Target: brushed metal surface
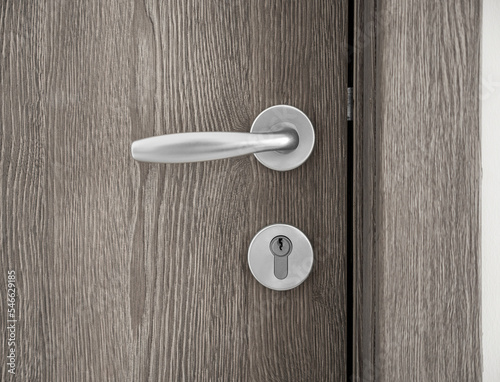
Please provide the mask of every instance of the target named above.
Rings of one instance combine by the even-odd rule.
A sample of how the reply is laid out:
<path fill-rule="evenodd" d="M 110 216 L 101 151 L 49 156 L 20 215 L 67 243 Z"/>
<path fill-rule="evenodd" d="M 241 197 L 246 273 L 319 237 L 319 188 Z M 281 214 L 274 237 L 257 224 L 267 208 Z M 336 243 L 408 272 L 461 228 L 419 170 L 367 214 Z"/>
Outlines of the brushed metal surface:
<path fill-rule="evenodd" d="M 251 272 L 258 282 L 270 289 L 281 291 L 289 290 L 297 287 L 307 279 L 312 269 L 314 258 L 313 249 L 309 240 L 304 233 L 295 227 L 284 224 L 274 224 L 264 228 L 257 233 L 250 244 L 248 252 L 248 262 Z M 275 273 L 275 255 L 270 247 L 270 245 L 277 236 L 286 236 L 291 242 L 291 252 L 286 256 L 288 261 L 288 271 L 286 277 L 282 278 L 277 277 Z"/>
<path fill-rule="evenodd" d="M 274 127 L 271 129 L 277 129 L 285 126 L 294 129 L 298 135 L 298 146 L 293 150 L 287 152 L 277 151 L 269 151 L 256 153 L 255 157 L 266 167 L 280 171 L 286 171 L 294 169 L 303 164 L 309 157 L 313 150 L 315 142 L 315 135 L 313 125 L 307 116 L 300 110 L 294 107 L 287 105 L 276 105 L 267 109 L 256 118 L 251 129 L 251 133 L 262 133 L 268 131 L 270 125 Z"/>
<path fill-rule="evenodd" d="M 170 134 L 146 138 L 133 142 L 131 148 L 132 157 L 138 161 L 162 163 L 187 163 L 229 158 L 255 153 L 256 158 L 267 167 L 279 171 L 291 170 L 301 165 L 311 154 L 314 144 L 314 130 L 312 124 L 305 114 L 292 106 L 284 105 L 276 105 L 261 112 L 254 122 L 250 133 L 226 132 L 197 132 L 177 134 Z"/>

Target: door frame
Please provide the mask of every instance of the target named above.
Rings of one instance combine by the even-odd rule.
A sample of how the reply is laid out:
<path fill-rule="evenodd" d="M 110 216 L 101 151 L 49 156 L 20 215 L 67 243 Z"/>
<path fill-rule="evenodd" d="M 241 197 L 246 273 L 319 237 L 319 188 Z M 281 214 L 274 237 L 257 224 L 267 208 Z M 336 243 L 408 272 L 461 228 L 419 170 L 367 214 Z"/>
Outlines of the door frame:
<path fill-rule="evenodd" d="M 479 84 L 480 70 L 481 2 L 445 1 L 438 3 L 414 0 L 398 4 L 395 0 L 354 0 L 353 176 L 353 374 L 347 380 L 360 381 L 385 380 L 425 380 L 431 376 L 437 379 L 481 380 L 480 274 L 480 181 L 481 177 Z M 417 33 L 438 36 L 435 47 L 411 38 Z M 432 101 L 433 122 L 426 124 L 420 122 L 429 120 L 421 103 Z M 409 96 L 393 94 L 397 88 L 414 92 Z M 430 136 L 427 147 L 413 137 Z M 418 52 L 417 45 L 422 52 L 409 59 L 402 52 Z M 393 164 L 408 158 L 421 159 L 405 162 L 397 166 Z M 437 89 L 437 93 L 425 94 L 425 89 Z M 437 248 L 435 257 L 425 248 Z M 390 199 L 396 195 L 408 204 Z M 413 78 L 412 68 L 422 69 Z M 436 21 L 439 15 L 446 15 L 442 23 Z M 406 19 L 406 29 L 398 29 L 403 23 Z"/>

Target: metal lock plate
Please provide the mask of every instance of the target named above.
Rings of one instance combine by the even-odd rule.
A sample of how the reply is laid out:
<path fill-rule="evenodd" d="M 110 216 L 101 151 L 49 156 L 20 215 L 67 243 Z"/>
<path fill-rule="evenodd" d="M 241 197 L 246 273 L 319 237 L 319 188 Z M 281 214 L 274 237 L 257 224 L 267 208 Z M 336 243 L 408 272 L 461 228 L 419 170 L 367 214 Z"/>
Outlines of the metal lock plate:
<path fill-rule="evenodd" d="M 312 268 L 313 262 L 313 249 L 307 237 L 298 229 L 292 226 L 283 224 L 275 224 L 264 228 L 255 236 L 250 245 L 248 256 L 248 260 L 250 269 L 255 278 L 263 285 L 271 289 L 280 291 L 292 289 L 301 284 L 308 276 Z"/>

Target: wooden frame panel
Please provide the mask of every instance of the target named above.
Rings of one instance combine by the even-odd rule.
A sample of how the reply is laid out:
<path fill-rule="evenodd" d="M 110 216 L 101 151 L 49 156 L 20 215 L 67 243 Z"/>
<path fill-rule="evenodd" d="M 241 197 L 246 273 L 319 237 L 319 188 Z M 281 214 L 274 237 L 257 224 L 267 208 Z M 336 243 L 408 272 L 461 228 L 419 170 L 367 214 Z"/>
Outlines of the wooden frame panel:
<path fill-rule="evenodd" d="M 354 172 L 354 241 L 355 267 L 354 380 L 481 380 L 480 299 L 480 180 L 479 68 L 481 2 L 455 1 L 419 1 L 371 0 L 366 2 L 356 1 L 355 14 Z"/>

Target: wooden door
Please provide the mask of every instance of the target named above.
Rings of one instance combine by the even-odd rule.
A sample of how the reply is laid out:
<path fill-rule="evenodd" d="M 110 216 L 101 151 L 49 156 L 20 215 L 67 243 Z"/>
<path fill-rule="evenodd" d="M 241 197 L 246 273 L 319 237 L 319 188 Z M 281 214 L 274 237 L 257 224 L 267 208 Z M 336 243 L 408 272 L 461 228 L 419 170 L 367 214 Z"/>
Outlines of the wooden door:
<path fill-rule="evenodd" d="M 10 269 L 16 272 L 16 380 L 227 381 L 329 381 L 346 379 L 347 352 L 346 241 L 347 128 L 346 119 L 347 71 L 347 1 L 243 1 L 156 0 L 136 1 L 50 1 L 45 2 L 3 1 L 0 10 L 1 221 L 2 289 L 7 283 Z M 253 156 L 202 163 L 170 165 L 137 163 L 130 156 L 130 144 L 137 139 L 160 134 L 194 131 L 249 131 L 252 121 L 266 107 L 285 103 L 305 111 L 315 126 L 316 144 L 310 160 L 295 170 L 280 173 L 263 167 Z M 251 239 L 262 227 L 275 223 L 295 225 L 309 237 L 315 252 L 315 263 L 309 278 L 300 287 L 283 293 L 266 289 L 253 278 L 247 264 L 247 252 Z M 6 333 L 7 299 L 0 299 L 2 333 Z M 11 378 L 4 363 L 7 347 L 0 347 L 2 381 Z"/>

